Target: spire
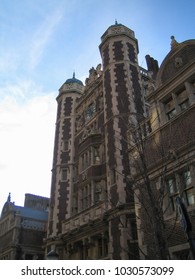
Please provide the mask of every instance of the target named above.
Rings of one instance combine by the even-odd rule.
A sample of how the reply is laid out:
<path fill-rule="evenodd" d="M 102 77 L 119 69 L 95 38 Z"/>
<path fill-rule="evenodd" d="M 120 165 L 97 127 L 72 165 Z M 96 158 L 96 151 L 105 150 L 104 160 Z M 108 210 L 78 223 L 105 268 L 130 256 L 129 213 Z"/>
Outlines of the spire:
<path fill-rule="evenodd" d="M 75 71 L 73 71 L 73 79 L 75 79 Z"/>
<path fill-rule="evenodd" d="M 11 194 L 10 191 L 7 199 L 7 202 L 11 202 Z"/>
<path fill-rule="evenodd" d="M 175 48 L 179 43 L 178 43 L 173 35 L 171 37 L 171 50 Z"/>

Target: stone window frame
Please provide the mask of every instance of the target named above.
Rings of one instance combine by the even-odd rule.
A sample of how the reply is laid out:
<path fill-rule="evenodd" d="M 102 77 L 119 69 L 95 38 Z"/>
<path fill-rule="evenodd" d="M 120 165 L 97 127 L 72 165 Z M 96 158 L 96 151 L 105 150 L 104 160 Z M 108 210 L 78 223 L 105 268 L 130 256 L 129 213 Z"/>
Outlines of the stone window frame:
<path fill-rule="evenodd" d="M 91 166 L 91 150 L 89 149 L 85 150 L 79 157 L 79 167 L 80 173 L 81 173 L 89 167 Z"/>
<path fill-rule="evenodd" d="M 191 101 L 190 94 L 184 84 L 180 89 L 175 90 L 172 92 L 166 95 L 160 103 L 164 104 L 163 105 L 163 110 L 165 113 L 166 117 L 166 121 L 168 121 L 174 118 L 180 114 L 182 112 L 186 110 L 190 107 L 191 103 Z"/>
<path fill-rule="evenodd" d="M 184 199 L 186 203 L 187 206 L 195 206 L 195 188 L 194 184 L 192 167 L 185 170 L 184 169 L 180 175 L 182 184 L 182 190 L 184 195 Z"/>
<path fill-rule="evenodd" d="M 169 198 L 168 206 L 172 208 L 171 209 L 169 208 L 171 213 L 175 212 L 176 210 L 176 201 L 175 201 L 177 196 L 179 195 L 179 185 L 177 179 L 177 177 L 174 173 L 173 175 L 169 177 L 166 181 L 166 186 Z"/>
<path fill-rule="evenodd" d="M 69 151 L 69 140 L 64 140 L 62 144 L 62 148 L 63 152 L 68 151 Z"/>
<path fill-rule="evenodd" d="M 92 194 L 93 196 L 92 189 L 92 184 L 90 183 L 88 183 L 86 184 L 80 188 L 79 193 L 80 193 L 79 198 L 80 196 L 80 212 L 85 210 L 91 207 L 92 205 Z"/>
<path fill-rule="evenodd" d="M 65 167 L 61 168 L 60 174 L 61 182 L 66 182 L 68 179 L 68 168 L 63 168 Z"/>
<path fill-rule="evenodd" d="M 97 239 L 97 255 L 98 259 L 105 258 L 108 256 L 108 239 L 107 234 L 101 234 Z"/>
<path fill-rule="evenodd" d="M 195 207 L 195 171 L 194 173 L 195 168 L 194 168 L 193 164 L 188 167 L 181 170 L 177 170 L 174 174 L 170 175 L 166 180 L 166 186 L 169 199 L 168 203 L 169 213 L 171 214 L 175 212 L 177 208 L 176 207 L 175 200 L 177 196 L 181 196 L 184 201 L 185 205 L 188 207 Z M 167 182 L 170 182 L 170 180 L 173 180 L 173 184 L 172 186 Z M 185 176 L 187 172 L 188 176 Z M 171 209 L 169 208 L 171 205 Z"/>

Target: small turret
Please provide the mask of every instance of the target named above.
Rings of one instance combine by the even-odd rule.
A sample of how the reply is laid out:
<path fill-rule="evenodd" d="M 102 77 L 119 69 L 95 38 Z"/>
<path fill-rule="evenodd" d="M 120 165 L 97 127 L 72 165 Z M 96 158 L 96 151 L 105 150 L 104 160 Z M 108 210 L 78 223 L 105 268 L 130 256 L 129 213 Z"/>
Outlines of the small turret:
<path fill-rule="evenodd" d="M 83 84 L 81 80 L 75 78 L 75 72 L 73 72 L 73 77 L 69 79 L 66 80 L 65 84 L 69 84 L 76 83 L 83 86 Z"/>

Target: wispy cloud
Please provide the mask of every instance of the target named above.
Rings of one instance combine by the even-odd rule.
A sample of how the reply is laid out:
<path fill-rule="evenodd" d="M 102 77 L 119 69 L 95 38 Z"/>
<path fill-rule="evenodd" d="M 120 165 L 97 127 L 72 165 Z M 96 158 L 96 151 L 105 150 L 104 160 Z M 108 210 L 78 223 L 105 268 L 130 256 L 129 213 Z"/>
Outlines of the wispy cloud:
<path fill-rule="evenodd" d="M 40 60 L 46 47 L 50 40 L 56 28 L 60 22 L 63 16 L 63 9 L 57 8 L 58 9 L 54 10 L 52 14 L 47 15 L 45 19 L 32 37 L 32 44 L 30 52 L 30 69 L 32 70 L 36 67 Z"/>
<path fill-rule="evenodd" d="M 20 101 L 24 101 L 37 95 L 42 95 L 44 94 L 42 91 L 41 87 L 36 84 L 33 80 L 27 79 L 15 79 L 17 80 L 12 82 L 6 83 L 0 87 L 0 101 L 4 100 L 4 101 L 7 105 L 7 99 L 8 99 L 12 98 L 12 104 L 13 102 L 13 100 Z M 13 99 L 14 96 L 15 99 Z"/>
<path fill-rule="evenodd" d="M 10 191 L 13 195 L 14 199 L 23 205 L 24 193 L 29 192 L 40 195 L 49 195 L 50 187 L 50 172 L 52 164 L 52 157 L 54 133 L 56 109 L 55 93 L 42 93 L 42 96 L 38 96 L 39 86 L 37 89 L 37 94 L 32 94 L 30 98 L 21 103 L 20 99 L 16 98 L 17 94 L 8 96 L 0 101 L 0 183 L 1 187 L 0 204 L 0 210 L 4 202 L 3 198 L 6 198 Z M 36 91 L 35 84 L 32 92 Z M 14 90 L 14 86 L 12 86 L 12 90 Z"/>
<path fill-rule="evenodd" d="M 16 56 L 12 51 L 8 51 L 8 49 L 6 52 L 2 50 L 1 50 L 3 54 L 1 57 L 0 62 L 0 73 L 5 73 L 9 71 L 15 70 L 17 65 L 17 60 Z"/>

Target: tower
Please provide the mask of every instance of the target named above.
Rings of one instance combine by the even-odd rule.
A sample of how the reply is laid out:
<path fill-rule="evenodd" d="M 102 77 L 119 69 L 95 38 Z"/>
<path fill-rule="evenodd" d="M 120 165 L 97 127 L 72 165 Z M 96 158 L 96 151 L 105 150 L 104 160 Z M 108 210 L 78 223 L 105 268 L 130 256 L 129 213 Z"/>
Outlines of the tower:
<path fill-rule="evenodd" d="M 61 259 L 135 259 L 138 255 L 135 233 L 136 229 L 133 194 L 128 179 L 130 172 L 128 153 L 127 131 L 129 123 L 135 123 L 138 118 L 143 115 L 143 108 L 141 94 L 141 84 L 140 69 L 137 62 L 138 44 L 133 31 L 118 23 L 108 28 L 101 38 L 100 51 L 102 58 L 103 70 L 100 63 L 96 68 L 91 68 L 84 87 L 82 83 L 74 77 L 66 81 L 60 89 L 57 99 L 58 106 L 52 175 L 52 180 L 50 210 L 47 241 L 47 250 L 56 249 Z"/>
<path fill-rule="evenodd" d="M 49 218 L 48 227 L 48 238 L 56 239 L 61 233 L 62 229 L 62 221 L 70 217 L 70 203 L 72 187 L 73 168 L 74 148 L 74 139 L 75 121 L 76 117 L 74 113 L 76 101 L 77 97 L 78 98 L 82 95 L 84 86 L 82 82 L 75 78 L 75 74 L 73 74 L 73 78 L 69 79 L 61 86 L 59 90 L 59 94 L 56 99 L 58 104 L 57 111 L 56 125 L 55 138 L 53 158 L 52 177 L 51 187 L 50 204 Z"/>
<path fill-rule="evenodd" d="M 110 245 L 111 243 L 110 253 L 112 259 L 127 259 L 127 250 L 131 253 L 131 241 L 133 229 L 135 225 L 133 192 L 131 191 L 131 187 L 128 182 L 128 176 L 130 172 L 128 153 L 128 141 L 127 137 L 128 125 L 141 118 L 144 112 L 141 94 L 141 83 L 140 70 L 137 59 L 138 51 L 138 43 L 133 31 L 126 27 L 117 23 L 114 25 L 110 26 L 101 38 L 102 42 L 99 46 L 103 63 L 103 83 L 104 101 L 105 105 L 104 109 L 105 125 L 105 142 L 107 162 L 107 191 L 109 194 L 110 210 L 109 227 Z M 118 218 L 115 218 L 116 212 Z M 129 249 L 124 249 L 129 247 Z"/>

